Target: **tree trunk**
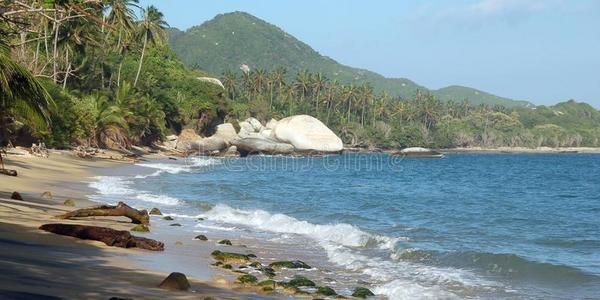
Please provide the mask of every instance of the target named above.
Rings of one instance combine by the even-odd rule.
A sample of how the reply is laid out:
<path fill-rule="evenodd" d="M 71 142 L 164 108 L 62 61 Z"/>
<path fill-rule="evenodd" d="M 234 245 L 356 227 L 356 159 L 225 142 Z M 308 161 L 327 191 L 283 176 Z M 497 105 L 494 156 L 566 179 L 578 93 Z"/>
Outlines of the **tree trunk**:
<path fill-rule="evenodd" d="M 74 237 L 86 240 L 93 240 L 102 242 L 109 246 L 128 248 L 137 248 L 155 251 L 164 251 L 164 243 L 155 240 L 146 238 L 133 236 L 129 231 L 121 231 L 109 228 L 103 227 L 83 225 L 67 224 L 43 224 L 39 229 L 56 234 Z"/>
<path fill-rule="evenodd" d="M 145 53 L 145 51 L 147 44 L 147 33 L 144 37 L 144 40 L 143 47 L 139 64 L 137 72 L 134 83 L 134 87 L 136 87 L 138 81 L 142 66 Z"/>
<path fill-rule="evenodd" d="M 119 202 L 117 206 L 104 205 L 93 207 L 76 210 L 62 215 L 57 216 L 57 218 L 62 219 L 68 219 L 82 217 L 105 216 L 121 216 L 126 217 L 131 219 L 133 224 L 140 224 L 149 225 L 149 216 L 147 210 L 137 210 L 129 206 L 122 202 Z"/>
<path fill-rule="evenodd" d="M 57 54 L 58 56 L 57 50 L 58 38 L 60 22 L 55 22 L 55 33 L 53 49 L 53 80 L 56 84 L 58 80 L 57 75 Z M 55 19 L 56 17 L 56 12 L 55 14 Z"/>
<path fill-rule="evenodd" d="M 67 68 L 65 74 L 63 81 L 63 90 L 66 89 L 66 88 L 68 77 L 71 71 L 71 65 L 69 61 L 69 52 L 68 47 L 65 52 Z"/>

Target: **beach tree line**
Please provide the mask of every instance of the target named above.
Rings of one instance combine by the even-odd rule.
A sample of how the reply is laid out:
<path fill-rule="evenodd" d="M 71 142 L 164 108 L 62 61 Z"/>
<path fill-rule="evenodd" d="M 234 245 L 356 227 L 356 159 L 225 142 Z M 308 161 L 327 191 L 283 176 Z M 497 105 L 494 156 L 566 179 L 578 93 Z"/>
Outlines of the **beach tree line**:
<path fill-rule="evenodd" d="M 215 77 L 201 70 L 202 65 L 188 70 L 165 42 L 167 25 L 161 12 L 154 7 L 140 7 L 136 0 L 0 0 L 0 85 L 1 89 L 0 136 L 2 145 L 11 144 L 29 145 L 33 142 L 42 141 L 53 147 L 68 147 L 78 145 L 98 147 L 127 148 L 133 144 L 150 145 L 186 128 L 193 128 L 205 135 L 211 134 L 217 124 L 253 116 L 265 121 L 296 114 L 310 114 L 320 119 L 340 135 L 346 144 L 353 146 L 394 147 L 417 146 L 441 147 L 548 146 L 595 146 L 599 144 L 600 113 L 589 105 L 572 101 L 548 107 L 510 109 L 499 106 L 473 105 L 466 99 L 441 101 L 429 93 L 420 91 L 410 98 L 393 97 L 387 92 L 377 93 L 369 83 L 354 85 L 344 84 L 307 70 L 289 74 L 284 68 L 231 70 L 221 75 L 224 89 L 213 83 L 201 81 L 198 77 Z"/>
<path fill-rule="evenodd" d="M 570 147 L 599 145 L 600 131 L 600 113 L 590 105 L 569 101 L 552 107 L 522 108 L 509 108 L 499 105 L 492 106 L 484 104 L 472 105 L 467 98 L 454 101 L 442 101 L 426 91 L 419 91 L 411 98 L 392 97 L 388 92 L 377 93 L 369 83 L 358 84 L 343 84 L 335 80 L 331 80 L 321 74 L 302 70 L 294 74 L 289 74 L 284 67 L 269 71 L 261 68 L 252 70 L 226 71 L 221 78 L 227 92 L 227 96 L 232 102 L 232 116 L 236 119 L 242 119 L 247 116 L 254 116 L 266 121 L 271 118 L 279 118 L 296 114 L 310 114 L 320 119 L 341 136 L 345 143 L 353 146 L 390 148 L 411 146 L 448 147 L 496 147 L 500 146 L 521 147 Z"/>
<path fill-rule="evenodd" d="M 0 0 L 0 9 L 2 76 L 2 143 L 29 144 L 40 139 L 55 147 L 64 147 L 81 144 L 98 147 L 126 148 L 133 144 L 149 145 L 162 139 L 166 134 L 178 132 L 182 127 L 195 127 L 200 130 L 222 117 L 225 108 L 220 89 L 196 79 L 206 73 L 188 71 L 176 57 L 165 42 L 167 25 L 161 12 L 153 6 L 140 7 L 137 0 L 24 0 L 20 1 Z"/>

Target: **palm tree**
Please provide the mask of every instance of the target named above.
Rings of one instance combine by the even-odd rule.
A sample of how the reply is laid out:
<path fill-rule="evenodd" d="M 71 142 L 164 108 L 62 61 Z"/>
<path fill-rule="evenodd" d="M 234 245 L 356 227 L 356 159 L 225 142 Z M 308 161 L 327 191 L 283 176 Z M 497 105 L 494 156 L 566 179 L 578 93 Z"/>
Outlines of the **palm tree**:
<path fill-rule="evenodd" d="M 371 99 L 373 95 L 373 88 L 367 83 L 364 84 L 358 88 L 358 97 L 362 107 L 361 112 L 361 126 L 364 126 L 365 122 L 365 113 L 366 107 Z"/>
<path fill-rule="evenodd" d="M 226 71 L 223 76 L 223 84 L 230 98 L 231 99 L 235 101 L 236 91 L 236 87 L 237 77 L 234 73 L 230 71 Z"/>
<path fill-rule="evenodd" d="M 356 89 L 353 84 L 348 86 L 344 86 L 343 90 L 342 95 L 343 102 L 347 104 L 347 115 L 346 122 L 349 123 L 350 121 L 350 117 L 352 105 L 352 101 L 356 96 Z"/>
<path fill-rule="evenodd" d="M 326 124 L 329 124 L 330 116 L 333 103 L 334 100 L 337 95 L 339 88 L 339 84 L 337 80 L 333 80 L 327 87 L 325 90 L 325 98 L 327 105 L 327 113 Z"/>
<path fill-rule="evenodd" d="M 0 147 L 10 143 L 8 135 L 8 121 L 14 119 L 15 116 L 28 120 L 35 124 L 47 125 L 49 121 L 48 108 L 54 104 L 49 94 L 36 78 L 24 67 L 13 61 L 10 56 L 10 50 L 6 41 L 0 38 L 0 143 Z M 0 161 L 2 169 L 4 169 L 4 165 L 0 152 Z M 6 37 L 1 29 L 2 37 Z"/>
<path fill-rule="evenodd" d="M 120 86 L 121 71 L 125 55 L 129 50 L 129 39 L 135 28 L 135 16 L 132 7 L 137 7 L 138 0 L 111 0 L 107 3 L 111 8 L 106 21 L 118 30 L 118 34 L 116 48 L 121 57 L 119 64 L 117 76 L 117 86 Z"/>
<path fill-rule="evenodd" d="M 312 79 L 312 87 L 315 94 L 315 107 L 316 115 L 318 115 L 319 111 L 319 106 L 320 96 L 321 92 L 327 83 L 327 79 L 320 73 L 317 73 Z"/>
<path fill-rule="evenodd" d="M 169 26 L 163 19 L 163 15 L 155 6 L 150 6 L 145 9 L 142 9 L 143 19 L 139 24 L 139 31 L 138 36 L 143 39 L 143 43 L 141 55 L 137 72 L 134 82 L 134 86 L 136 88 L 142 66 L 146 48 L 148 42 L 154 45 L 161 44 L 166 38 L 165 28 Z"/>
<path fill-rule="evenodd" d="M 300 95 L 300 102 L 303 103 L 305 97 L 310 89 L 311 77 L 312 77 L 310 73 L 306 70 L 303 70 L 297 73 L 295 81 L 294 86 L 296 90 Z"/>

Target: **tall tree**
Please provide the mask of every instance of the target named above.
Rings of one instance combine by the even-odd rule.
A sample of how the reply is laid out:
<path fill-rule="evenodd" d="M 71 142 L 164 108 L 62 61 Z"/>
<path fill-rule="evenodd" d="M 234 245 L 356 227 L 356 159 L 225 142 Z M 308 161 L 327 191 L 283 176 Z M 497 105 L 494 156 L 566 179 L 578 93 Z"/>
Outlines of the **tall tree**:
<path fill-rule="evenodd" d="M 139 79 L 139 77 L 143 63 L 144 57 L 148 42 L 154 45 L 162 44 L 166 37 L 166 33 L 165 28 L 169 26 L 163 18 L 163 14 L 155 6 L 150 6 L 143 10 L 142 8 L 143 18 L 139 24 L 139 28 L 138 37 L 140 37 L 143 43 L 141 55 L 134 83 L 134 87 L 136 87 Z"/>

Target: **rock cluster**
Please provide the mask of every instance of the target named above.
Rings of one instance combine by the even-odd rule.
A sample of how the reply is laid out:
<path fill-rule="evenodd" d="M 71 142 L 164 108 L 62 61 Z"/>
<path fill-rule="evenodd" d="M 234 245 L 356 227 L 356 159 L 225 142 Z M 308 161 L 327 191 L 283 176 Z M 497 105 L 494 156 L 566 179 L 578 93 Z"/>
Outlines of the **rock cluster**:
<path fill-rule="evenodd" d="M 300 154 L 318 154 L 339 153 L 344 149 L 341 139 L 323 123 L 314 117 L 306 115 L 297 115 L 278 120 L 272 119 L 265 125 L 255 118 L 249 118 L 238 123 L 239 131 L 230 123 L 225 123 L 217 126 L 215 133 L 209 137 L 200 137 L 193 129 L 184 129 L 179 136 L 168 136 L 166 141 L 160 147 L 184 153 L 195 153 L 224 156 L 244 156 L 252 154 L 281 154 L 285 155 Z"/>

